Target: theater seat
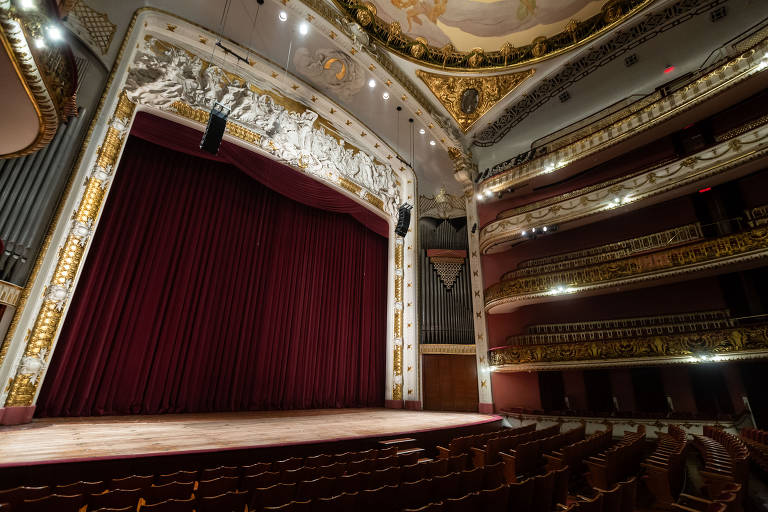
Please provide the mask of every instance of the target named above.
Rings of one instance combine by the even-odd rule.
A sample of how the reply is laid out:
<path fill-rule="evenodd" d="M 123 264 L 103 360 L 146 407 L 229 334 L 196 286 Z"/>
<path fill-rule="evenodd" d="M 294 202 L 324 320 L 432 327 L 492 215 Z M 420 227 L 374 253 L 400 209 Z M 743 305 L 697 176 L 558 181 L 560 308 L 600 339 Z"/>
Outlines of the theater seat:
<path fill-rule="evenodd" d="M 218 496 L 231 491 L 235 491 L 237 488 L 239 478 L 235 477 L 220 477 L 208 480 L 199 480 L 195 494 L 198 498 L 205 497 Z"/>
<path fill-rule="evenodd" d="M 147 503 L 157 503 L 171 499 L 180 500 L 185 500 L 191 497 L 194 489 L 194 482 L 171 482 L 165 484 L 157 485 L 153 485 L 144 491 L 142 496 Z"/>
<path fill-rule="evenodd" d="M 447 512 L 461 512 L 474 511 L 480 508 L 478 493 L 472 492 L 458 498 L 448 498 L 443 501 L 444 510 Z M 519 510 L 516 507 L 515 510 Z"/>
<path fill-rule="evenodd" d="M 95 494 L 103 491 L 106 487 L 106 483 L 102 481 L 87 482 L 85 481 L 79 481 L 69 484 L 57 485 L 52 489 L 52 494 L 65 495 L 69 496 L 83 494 L 81 495 Z"/>
<path fill-rule="evenodd" d="M 53 494 L 45 497 L 31 500 L 24 500 L 21 509 L 25 512 L 49 512 L 53 511 L 60 512 L 77 512 L 83 505 L 86 498 L 82 495 L 72 495 L 70 496 Z"/>
<path fill-rule="evenodd" d="M 109 481 L 109 488 L 113 490 L 120 489 L 145 489 L 151 486 L 154 479 L 154 475 L 132 475 L 121 478 L 114 478 Z"/>
<path fill-rule="evenodd" d="M 52 492 L 48 486 L 29 487 L 24 486 L 8 489 L 0 490 L 0 503 L 9 503 L 13 509 L 18 509 L 18 506 L 22 504 L 24 500 L 30 500 L 42 498 L 49 495 Z"/>
<path fill-rule="evenodd" d="M 186 500 L 172 499 L 149 505 L 142 505 L 141 510 L 143 512 L 194 512 L 195 502 L 194 498 L 184 499 Z"/>
<path fill-rule="evenodd" d="M 127 506 L 132 506 L 135 508 L 138 504 L 142 491 L 141 489 L 116 489 L 104 493 L 96 494 L 92 494 L 87 497 L 88 509 L 111 508 L 123 508 Z"/>
<path fill-rule="evenodd" d="M 361 509 L 358 506 L 358 499 L 359 493 L 345 493 L 347 492 L 328 498 L 320 498 L 314 502 L 313 512 L 356 512 Z"/>
<path fill-rule="evenodd" d="M 240 469 L 235 466 L 218 466 L 220 467 L 204 469 L 200 471 L 199 478 L 200 481 L 207 480 L 211 480 L 222 477 L 234 477 L 236 478 L 240 476 Z"/>
<path fill-rule="evenodd" d="M 421 507 L 417 508 L 409 508 L 403 509 L 403 512 L 442 512 L 445 510 L 443 502 L 438 502 L 434 503 L 431 503 Z"/>
<path fill-rule="evenodd" d="M 262 510 L 267 511 L 294 512 L 311 512 L 313 509 L 313 505 L 311 501 L 293 501 L 279 506 L 271 507 L 266 507 Z"/>
<path fill-rule="evenodd" d="M 247 501 L 247 493 L 243 492 L 231 491 L 220 495 L 200 498 L 198 500 L 198 507 L 197 512 L 243 512 Z"/>
<path fill-rule="evenodd" d="M 158 475 L 155 482 L 157 485 L 161 485 L 173 482 L 193 482 L 197 480 L 198 471 L 194 470 L 180 470 L 173 473 L 165 474 Z"/>

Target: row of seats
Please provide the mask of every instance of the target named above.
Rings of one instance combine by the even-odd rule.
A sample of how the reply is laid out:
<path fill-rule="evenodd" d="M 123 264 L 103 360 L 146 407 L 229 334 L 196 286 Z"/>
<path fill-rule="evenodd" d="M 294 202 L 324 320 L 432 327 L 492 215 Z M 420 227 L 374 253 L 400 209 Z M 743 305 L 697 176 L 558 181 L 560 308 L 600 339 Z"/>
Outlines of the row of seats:
<path fill-rule="evenodd" d="M 581 426 L 561 434 L 557 434 L 522 443 L 513 449 L 499 453 L 505 464 L 505 473 L 509 482 L 539 472 L 542 466 L 542 456 L 546 456 L 550 453 L 557 453 L 558 450 L 575 443 L 584 438 L 585 428 Z M 569 465 L 561 465 L 547 469 L 560 469 Z M 536 432 L 543 432 L 549 429 L 544 429 Z"/>
<path fill-rule="evenodd" d="M 438 458 L 446 458 L 465 453 L 470 454 L 473 447 L 480 447 L 485 445 L 489 439 L 503 437 L 513 437 L 522 434 L 536 431 L 536 424 L 527 425 L 515 428 L 506 428 L 486 433 L 458 437 L 451 440 L 447 448 L 440 446 L 436 446 L 438 453 Z M 559 430 L 559 426 L 555 426 Z"/>
<path fill-rule="evenodd" d="M 581 473 L 583 469 L 583 460 L 604 450 L 609 447 L 612 442 L 612 425 L 605 430 L 596 432 L 585 439 L 568 445 L 559 450 L 548 454 L 544 454 L 544 458 L 547 460 L 546 469 L 558 469 L 562 467 L 570 467 L 572 471 Z"/>
<path fill-rule="evenodd" d="M 687 445 L 687 435 L 684 429 L 676 425 L 669 425 L 667 433 L 657 432 L 659 440 L 656 448 L 652 454 L 646 458 L 641 465 L 645 471 L 643 478 L 647 487 L 653 496 L 656 508 L 670 509 L 675 502 L 684 482 L 685 452 Z"/>
<path fill-rule="evenodd" d="M 538 451 L 551 451 L 571 442 L 575 439 L 583 438 L 584 427 L 578 427 L 560 435 L 558 424 L 544 429 L 526 432 L 516 435 L 506 435 L 488 438 L 485 445 L 479 447 L 475 446 L 471 447 L 473 465 L 477 467 L 501 461 L 502 452 L 520 459 L 523 453 L 536 452 L 532 457 L 538 458 Z M 518 467 L 525 466 L 525 461 L 519 460 Z M 521 474 L 524 470 L 518 470 Z"/>
<path fill-rule="evenodd" d="M 746 444 L 749 450 L 750 457 L 764 472 L 768 473 L 768 431 L 749 428 L 745 428 L 740 433 L 742 441 Z"/>
<path fill-rule="evenodd" d="M 562 505 L 557 508 L 561 511 L 576 512 L 633 512 L 637 501 L 637 479 L 633 476 L 627 480 L 618 482 L 609 489 L 597 489 L 592 497 L 587 497 L 583 495 L 578 495 L 576 500 L 566 505 Z"/>
<path fill-rule="evenodd" d="M 638 472 L 642 461 L 645 444 L 645 428 L 641 425 L 636 432 L 626 431 L 623 437 L 618 443 L 597 455 L 588 458 L 584 461 L 588 469 L 587 478 L 592 487 L 603 491 L 610 489 L 620 481 Z"/>
<path fill-rule="evenodd" d="M 704 461 L 704 469 L 700 471 L 705 483 L 706 494 L 711 498 L 718 497 L 735 483 L 744 484 L 748 477 L 749 468 L 748 464 L 749 450 L 741 439 L 718 428 L 704 426 L 704 436 L 694 435 L 694 445 L 700 452 Z"/>

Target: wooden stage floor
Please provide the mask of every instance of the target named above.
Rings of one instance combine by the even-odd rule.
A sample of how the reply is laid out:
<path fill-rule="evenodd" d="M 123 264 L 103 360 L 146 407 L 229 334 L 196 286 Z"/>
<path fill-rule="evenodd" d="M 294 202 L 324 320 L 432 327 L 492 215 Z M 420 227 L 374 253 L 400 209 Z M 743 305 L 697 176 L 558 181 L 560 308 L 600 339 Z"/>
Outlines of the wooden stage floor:
<path fill-rule="evenodd" d="M 375 409 L 327 409 L 322 410 L 271 411 L 228 413 L 40 419 L 25 425 L 0 427 L 0 467 L 35 464 L 180 453 L 201 452 L 278 446 L 392 436 L 413 432 L 455 428 L 498 421 L 500 416 L 469 413 Z"/>

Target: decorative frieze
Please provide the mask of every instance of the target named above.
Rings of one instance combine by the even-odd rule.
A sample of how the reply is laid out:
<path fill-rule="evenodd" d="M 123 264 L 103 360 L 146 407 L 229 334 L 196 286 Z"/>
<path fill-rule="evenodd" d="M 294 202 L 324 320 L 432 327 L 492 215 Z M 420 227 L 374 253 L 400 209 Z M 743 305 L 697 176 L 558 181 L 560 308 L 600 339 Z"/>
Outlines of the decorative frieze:
<path fill-rule="evenodd" d="M 505 249 L 523 240 L 523 231 L 547 225 L 558 225 L 562 228 L 564 224 L 626 206 L 642 200 L 653 199 L 674 190 L 706 178 L 721 175 L 733 169 L 768 155 L 768 126 L 762 126 L 684 159 L 643 172 L 624 179 L 616 180 L 573 192 L 562 200 L 527 212 L 495 220 L 484 227 L 480 234 L 480 247 L 484 254 Z"/>
<path fill-rule="evenodd" d="M 420 354 L 434 354 L 457 355 L 476 355 L 476 344 L 420 344 Z"/>

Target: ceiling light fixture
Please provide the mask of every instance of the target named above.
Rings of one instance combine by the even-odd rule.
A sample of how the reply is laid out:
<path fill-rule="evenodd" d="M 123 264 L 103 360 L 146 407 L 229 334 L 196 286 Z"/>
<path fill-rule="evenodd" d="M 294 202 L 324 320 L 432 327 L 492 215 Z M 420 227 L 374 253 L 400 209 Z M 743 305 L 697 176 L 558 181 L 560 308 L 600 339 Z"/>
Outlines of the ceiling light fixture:
<path fill-rule="evenodd" d="M 376 82 L 372 77 L 368 82 L 368 86 L 371 88 L 375 88 L 376 84 Z"/>
<path fill-rule="evenodd" d="M 305 35 L 307 34 L 309 30 L 309 26 L 307 22 L 302 22 L 299 27 L 299 31 L 301 35 Z"/>
<path fill-rule="evenodd" d="M 382 95 L 382 96 L 384 100 L 388 100 L 390 96 L 388 92 L 385 91 Z"/>
<path fill-rule="evenodd" d="M 56 41 L 63 39 L 63 36 L 61 30 L 56 26 L 52 25 L 47 28 L 48 36 L 51 40 Z"/>
<path fill-rule="evenodd" d="M 36 48 L 45 48 L 46 46 L 45 42 L 43 38 L 36 38 L 34 41 Z"/>
<path fill-rule="evenodd" d="M 419 130 L 419 134 L 423 135 L 425 134 L 425 130 L 424 128 L 420 128 Z"/>
<path fill-rule="evenodd" d="M 436 144 L 436 142 L 434 140 L 430 140 L 429 144 L 432 146 L 435 146 Z"/>
<path fill-rule="evenodd" d="M 280 11 L 278 17 L 280 21 L 285 22 L 288 18 L 287 13 L 284 11 Z"/>
<path fill-rule="evenodd" d="M 478 200 L 482 200 L 484 196 L 483 195 L 482 193 L 478 193 L 476 196 L 476 197 Z"/>
<path fill-rule="evenodd" d="M 20 4 L 21 9 L 26 10 L 31 10 L 36 8 L 36 6 L 33 0 L 20 0 L 19 4 Z"/>
<path fill-rule="evenodd" d="M 489 189 L 485 191 L 485 196 L 487 197 L 491 197 L 493 195 L 493 191 Z"/>

